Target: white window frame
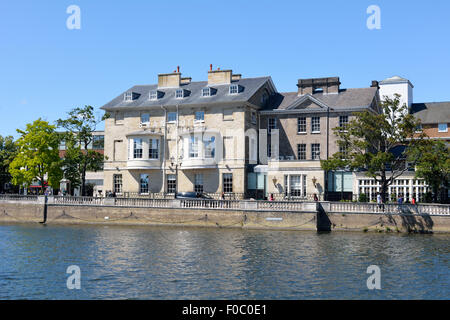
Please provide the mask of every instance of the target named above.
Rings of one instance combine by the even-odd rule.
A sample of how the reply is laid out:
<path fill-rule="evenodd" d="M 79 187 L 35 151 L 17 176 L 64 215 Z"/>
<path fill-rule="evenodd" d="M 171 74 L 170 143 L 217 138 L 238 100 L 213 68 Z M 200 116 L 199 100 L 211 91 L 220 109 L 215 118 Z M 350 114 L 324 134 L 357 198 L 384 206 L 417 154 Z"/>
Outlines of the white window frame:
<path fill-rule="evenodd" d="M 124 95 L 124 101 L 133 101 L 133 92 L 126 92 Z"/>
<path fill-rule="evenodd" d="M 183 99 L 184 97 L 184 90 L 182 89 L 176 89 L 175 94 L 175 98 L 178 99 Z M 181 95 L 178 94 L 182 93 L 181 94 Z"/>
<path fill-rule="evenodd" d="M 307 122 L 306 117 L 298 117 L 297 120 L 297 133 L 300 134 L 306 134 L 307 132 Z M 304 125 L 304 130 L 300 131 L 300 121 L 302 118 L 302 123 L 304 120 L 304 123 L 301 124 Z"/>
<path fill-rule="evenodd" d="M 339 127 L 342 128 L 341 131 L 346 132 L 347 130 L 347 129 L 349 122 L 349 116 L 347 115 L 342 115 L 344 116 L 339 116 Z M 343 121 L 343 119 L 346 119 L 346 121 Z"/>
<path fill-rule="evenodd" d="M 438 126 L 438 132 L 442 133 L 447 132 L 448 132 L 448 124 L 446 123 L 439 123 Z M 441 126 L 445 126 L 445 129 L 441 129 Z"/>
<path fill-rule="evenodd" d="M 229 93 L 230 95 L 234 95 L 239 93 L 239 86 L 236 84 L 231 84 L 229 88 Z"/>
<path fill-rule="evenodd" d="M 143 124 L 150 124 L 150 114 L 147 112 L 143 113 L 141 113 L 140 116 L 140 123 Z M 148 115 L 148 121 L 142 121 L 143 114 L 144 115 Z"/>
<path fill-rule="evenodd" d="M 205 117 L 205 111 L 199 110 L 200 111 L 195 111 L 194 118 L 195 120 L 194 121 L 198 123 L 200 122 L 204 122 L 205 120 L 204 121 Z M 202 114 L 202 119 L 198 119 L 197 116 L 197 114 Z"/>
<path fill-rule="evenodd" d="M 149 192 L 149 174 L 143 173 L 140 174 L 139 187 L 139 193 L 142 194 L 148 194 Z M 146 176 L 146 190 L 143 190 L 143 176 Z"/>
<path fill-rule="evenodd" d="M 311 133 L 320 133 L 320 117 L 318 116 L 313 116 L 315 117 L 311 117 Z M 315 130 L 315 125 L 317 125 L 319 130 Z M 315 124 L 315 120 L 318 120 L 317 124 L 316 122 Z"/>
<path fill-rule="evenodd" d="M 302 161 L 308 160 L 307 159 L 307 145 L 304 143 L 299 143 L 301 144 L 297 144 L 297 160 Z M 305 157 L 300 157 L 300 146 L 302 146 L 302 150 L 301 151 L 304 156 Z"/>
<path fill-rule="evenodd" d="M 192 136 L 189 139 L 189 158 L 199 158 L 199 157 L 200 145 L 199 147 L 200 140 L 198 137 Z"/>
<path fill-rule="evenodd" d="M 167 117 L 167 122 L 170 123 L 176 123 L 178 116 L 177 112 L 168 112 Z M 170 120 L 169 115 L 171 114 L 175 114 L 175 120 Z"/>
<path fill-rule="evenodd" d="M 216 138 L 213 136 L 208 139 L 210 140 L 205 140 L 203 141 L 204 155 L 205 158 L 214 158 L 215 156 L 215 149 L 216 145 L 215 142 Z"/>
<path fill-rule="evenodd" d="M 271 117 L 269 118 L 268 119 L 267 127 L 268 129 L 268 133 L 270 134 L 272 130 L 276 130 L 278 129 L 277 118 L 275 117 Z M 273 124 L 274 124 L 273 128 L 271 128 L 271 120 L 274 120 Z"/>
<path fill-rule="evenodd" d="M 160 156 L 160 140 L 156 138 L 150 138 L 148 142 L 148 149 L 149 153 L 148 155 L 149 159 L 156 160 L 158 160 Z M 156 150 L 156 153 L 157 157 L 152 156 L 153 151 L 150 150 Z M 154 144 L 156 144 L 156 148 L 152 148 Z"/>
<path fill-rule="evenodd" d="M 149 100 L 157 100 L 158 98 L 158 92 L 157 90 L 153 90 L 149 92 Z"/>
<path fill-rule="evenodd" d="M 143 139 L 141 138 L 134 138 L 133 141 L 133 159 L 142 159 L 143 157 Z M 136 152 L 139 150 L 140 150 L 140 152 Z M 136 156 L 139 155 L 141 156 Z M 138 142 L 139 140 L 139 144 Z"/>
<path fill-rule="evenodd" d="M 201 173 L 199 174 L 195 174 L 194 179 L 194 191 L 199 193 L 203 193 L 204 191 L 204 183 L 203 174 Z"/>
<path fill-rule="evenodd" d="M 202 97 L 210 97 L 211 95 L 211 88 L 209 87 L 204 87 L 206 88 L 202 88 Z"/>
<path fill-rule="evenodd" d="M 314 143 L 312 144 L 311 145 L 311 160 L 315 160 L 314 161 L 320 160 L 321 154 L 321 148 L 319 143 Z M 317 146 L 318 146 L 318 153 L 316 149 L 316 151 L 314 151 L 314 147 Z M 316 156 L 317 153 L 317 158 Z"/>

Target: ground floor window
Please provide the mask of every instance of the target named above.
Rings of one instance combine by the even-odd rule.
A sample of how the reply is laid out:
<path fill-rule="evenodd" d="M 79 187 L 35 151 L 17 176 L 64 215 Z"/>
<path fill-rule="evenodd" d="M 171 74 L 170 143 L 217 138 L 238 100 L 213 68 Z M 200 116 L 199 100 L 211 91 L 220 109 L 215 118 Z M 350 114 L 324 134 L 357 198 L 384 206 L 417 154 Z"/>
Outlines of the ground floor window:
<path fill-rule="evenodd" d="M 140 193 L 143 194 L 148 193 L 149 191 L 149 175 L 147 174 L 141 174 L 140 177 Z"/>
<path fill-rule="evenodd" d="M 306 197 L 306 185 L 307 175 L 285 175 L 284 180 L 285 192 L 285 196 L 288 197 Z"/>
<path fill-rule="evenodd" d="M 116 193 L 122 193 L 122 175 L 120 174 L 116 174 L 114 175 L 113 176 L 113 192 Z"/>
<path fill-rule="evenodd" d="M 232 173 L 224 173 L 223 176 L 223 192 L 226 193 L 232 193 L 233 191 L 233 177 Z"/>
<path fill-rule="evenodd" d="M 172 174 L 168 174 L 170 175 L 167 175 L 167 192 L 170 193 L 176 193 L 176 175 Z"/>
<path fill-rule="evenodd" d="M 424 201 L 427 193 L 432 190 L 426 185 L 424 180 L 411 178 L 411 179 L 404 178 L 402 179 L 395 179 L 393 183 L 388 187 L 387 194 L 387 201 L 391 201 L 396 202 L 400 196 L 403 198 L 404 202 L 410 202 L 413 196 L 417 202 Z M 358 179 L 358 195 L 365 194 L 369 202 L 370 201 L 376 201 L 377 193 L 381 192 L 381 184 L 373 179 L 369 179 Z"/>
<path fill-rule="evenodd" d="M 198 193 L 202 193 L 204 192 L 203 183 L 203 174 L 195 174 L 194 191 Z"/>

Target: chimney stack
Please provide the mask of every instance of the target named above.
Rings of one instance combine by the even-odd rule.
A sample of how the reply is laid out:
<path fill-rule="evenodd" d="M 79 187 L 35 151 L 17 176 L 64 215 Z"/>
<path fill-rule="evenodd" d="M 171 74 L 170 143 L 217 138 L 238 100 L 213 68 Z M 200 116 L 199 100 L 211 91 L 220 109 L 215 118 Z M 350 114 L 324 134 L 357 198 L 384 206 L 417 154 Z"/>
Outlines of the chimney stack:
<path fill-rule="evenodd" d="M 216 68 L 218 69 L 214 71 L 212 69 L 212 63 L 210 66 L 210 70 L 208 73 L 208 85 L 215 84 L 230 84 L 232 80 L 232 70 L 220 70 L 220 68 Z"/>
<path fill-rule="evenodd" d="M 181 74 L 179 71 L 179 65 L 177 68 L 173 73 L 161 74 L 158 75 L 158 88 L 176 88 L 180 87 L 181 81 Z"/>
<path fill-rule="evenodd" d="M 380 88 L 379 87 L 379 82 L 377 80 L 373 80 L 371 86 L 372 87 Z"/>
<path fill-rule="evenodd" d="M 322 78 L 300 79 L 298 81 L 298 95 L 312 94 L 322 92 L 325 94 L 335 93 L 339 93 L 340 87 L 340 82 L 339 77 L 329 77 L 327 78 Z"/>

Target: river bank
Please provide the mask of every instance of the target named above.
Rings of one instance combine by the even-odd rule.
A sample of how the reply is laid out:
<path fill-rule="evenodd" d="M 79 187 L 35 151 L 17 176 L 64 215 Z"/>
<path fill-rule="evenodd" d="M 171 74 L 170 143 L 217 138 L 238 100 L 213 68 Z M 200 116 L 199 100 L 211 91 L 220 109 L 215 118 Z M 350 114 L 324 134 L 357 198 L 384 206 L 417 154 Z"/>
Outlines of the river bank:
<path fill-rule="evenodd" d="M 251 203 L 240 208 L 233 206 L 217 208 L 161 207 L 145 207 L 131 206 L 64 204 L 16 201 L 0 201 L 0 223 L 43 223 L 51 225 L 56 224 L 88 224 L 111 225 L 138 225 L 231 228 L 274 230 L 343 231 L 416 233 L 450 233 L 450 216 L 446 215 L 415 214 L 405 213 L 391 213 L 333 212 L 333 208 L 327 203 L 303 203 L 301 210 L 282 210 L 276 207 L 272 210 L 259 210 Z"/>

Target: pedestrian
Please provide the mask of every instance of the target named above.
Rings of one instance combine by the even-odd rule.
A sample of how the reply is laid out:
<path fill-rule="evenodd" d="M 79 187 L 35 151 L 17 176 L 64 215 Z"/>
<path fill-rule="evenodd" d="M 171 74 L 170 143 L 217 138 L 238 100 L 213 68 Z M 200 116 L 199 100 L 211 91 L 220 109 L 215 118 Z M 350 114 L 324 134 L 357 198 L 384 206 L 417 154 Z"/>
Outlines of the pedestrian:
<path fill-rule="evenodd" d="M 400 195 L 398 198 L 398 204 L 401 205 L 403 204 L 403 197 Z"/>
<path fill-rule="evenodd" d="M 379 209 L 383 209 L 384 212 L 384 210 L 383 201 L 380 193 L 377 193 L 377 201 L 378 207 Z"/>
<path fill-rule="evenodd" d="M 411 205 L 415 205 L 416 203 L 415 197 L 412 197 L 411 203 L 413 204 Z"/>
<path fill-rule="evenodd" d="M 274 197 L 273 194 L 270 194 L 269 201 L 274 201 Z"/>
<path fill-rule="evenodd" d="M 221 199 L 224 200 L 225 200 L 225 195 L 223 191 L 221 194 Z"/>
<path fill-rule="evenodd" d="M 318 201 L 318 197 L 317 194 L 314 193 L 314 201 L 317 202 Z"/>

